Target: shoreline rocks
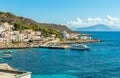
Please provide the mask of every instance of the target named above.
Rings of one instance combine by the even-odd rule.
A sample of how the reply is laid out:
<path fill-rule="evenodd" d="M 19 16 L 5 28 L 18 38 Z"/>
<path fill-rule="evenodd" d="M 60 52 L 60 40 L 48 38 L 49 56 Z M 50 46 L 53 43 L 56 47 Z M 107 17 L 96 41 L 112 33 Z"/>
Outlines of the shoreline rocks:
<path fill-rule="evenodd" d="M 42 48 L 43 47 L 40 42 L 34 43 L 22 42 L 14 44 L 12 43 L 2 43 L 1 41 L 0 45 L 0 49 L 20 49 L 33 48 L 40 48 L 41 47 Z M 61 41 L 57 43 L 64 44 L 69 44 L 82 43 L 92 43 L 99 42 L 103 42 L 103 41 L 95 39 L 91 40 L 80 40 L 72 41 L 66 40 L 68 41 Z"/>
<path fill-rule="evenodd" d="M 70 41 L 68 40 L 66 41 L 62 41 L 59 43 L 64 44 L 69 44 L 82 43 L 93 43 L 100 42 L 104 42 L 101 40 L 95 39 L 91 39 L 89 40 L 82 40 Z"/>

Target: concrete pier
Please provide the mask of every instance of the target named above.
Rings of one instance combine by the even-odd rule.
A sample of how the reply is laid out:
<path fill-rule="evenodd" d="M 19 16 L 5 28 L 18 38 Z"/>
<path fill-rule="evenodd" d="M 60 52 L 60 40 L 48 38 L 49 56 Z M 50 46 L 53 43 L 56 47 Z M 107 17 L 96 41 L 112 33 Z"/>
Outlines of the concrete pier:
<path fill-rule="evenodd" d="M 71 47 L 69 46 L 39 46 L 42 48 L 46 48 L 59 49 L 67 49 Z"/>
<path fill-rule="evenodd" d="M 99 42 L 103 42 L 103 41 L 96 39 L 92 39 L 90 40 L 82 40 L 70 41 L 69 40 L 65 41 L 61 41 L 58 43 L 65 44 L 69 44 L 82 43 L 94 43 Z"/>

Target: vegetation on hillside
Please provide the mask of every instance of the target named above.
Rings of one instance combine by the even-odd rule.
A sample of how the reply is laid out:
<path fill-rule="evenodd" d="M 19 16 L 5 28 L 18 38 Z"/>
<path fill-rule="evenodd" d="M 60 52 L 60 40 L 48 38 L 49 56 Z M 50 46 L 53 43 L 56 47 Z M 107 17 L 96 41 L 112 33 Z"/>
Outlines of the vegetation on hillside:
<path fill-rule="evenodd" d="M 41 32 L 44 37 L 48 37 L 54 34 L 55 36 L 56 34 L 56 37 L 60 38 L 61 36 L 57 30 L 54 30 L 46 27 L 42 27 L 35 25 L 31 25 L 27 26 L 17 22 L 15 23 L 14 24 L 15 30 L 24 30 L 29 29 L 35 31 L 41 31 Z"/>
<path fill-rule="evenodd" d="M 43 28 L 45 27 L 49 29 L 57 30 L 62 31 L 67 31 L 69 33 L 77 33 L 73 31 L 72 31 L 64 25 L 54 24 L 43 23 L 39 23 L 31 19 L 22 17 L 23 16 L 17 16 L 10 12 L 0 12 L 0 23 L 8 22 L 9 23 L 13 25 L 14 25 L 14 23 L 18 22 L 26 26 L 30 26 L 33 25 L 31 26 L 36 26 L 36 25 L 40 27 L 40 28 L 44 27 Z M 28 27 L 28 28 L 29 28 L 30 27 Z"/>

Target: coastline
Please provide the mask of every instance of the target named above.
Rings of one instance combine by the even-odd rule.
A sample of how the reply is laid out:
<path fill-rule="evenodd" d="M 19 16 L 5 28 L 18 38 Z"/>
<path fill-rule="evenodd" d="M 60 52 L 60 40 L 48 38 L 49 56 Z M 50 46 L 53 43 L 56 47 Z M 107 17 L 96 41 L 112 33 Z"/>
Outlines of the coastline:
<path fill-rule="evenodd" d="M 15 43 L 17 44 L 9 43 L 0 43 L 0 49 L 19 49 L 32 48 L 38 48 L 40 46 L 36 45 L 31 45 L 26 42 L 22 42 L 20 43 Z"/>
<path fill-rule="evenodd" d="M 96 39 L 92 39 L 88 40 L 82 40 L 70 41 L 68 40 L 64 41 L 60 41 L 61 44 L 69 44 L 82 43 L 93 43 L 100 42 L 104 42 L 102 40 Z"/>
<path fill-rule="evenodd" d="M 44 48 L 42 47 L 47 48 L 57 48 L 55 49 L 60 48 L 64 48 L 64 49 L 67 47 L 63 46 L 64 47 L 60 46 L 51 46 L 53 47 L 46 46 L 42 46 L 44 45 L 40 43 L 42 42 L 37 42 L 29 43 L 31 42 L 26 42 L 14 43 L 16 44 L 12 43 L 2 43 L 1 41 L 0 45 L 0 49 L 20 49 L 33 48 Z M 68 41 L 64 40 L 66 41 L 60 41 L 57 43 L 64 44 L 69 44 L 82 43 L 90 43 L 103 42 L 101 40 L 93 39 L 91 40 L 80 40 L 72 41 L 66 40 Z"/>

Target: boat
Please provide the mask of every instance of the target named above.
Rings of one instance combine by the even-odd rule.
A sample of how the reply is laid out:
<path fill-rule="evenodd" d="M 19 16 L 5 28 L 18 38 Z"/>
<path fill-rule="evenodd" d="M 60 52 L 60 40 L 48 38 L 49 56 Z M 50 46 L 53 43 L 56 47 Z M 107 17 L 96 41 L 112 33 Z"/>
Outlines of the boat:
<path fill-rule="evenodd" d="M 83 44 L 74 44 L 69 48 L 71 49 L 84 50 L 89 50 L 89 47 L 87 45 Z"/>
<path fill-rule="evenodd" d="M 2 53 L 1 58 L 6 59 L 11 59 L 13 56 L 10 54 L 3 54 Z"/>
<path fill-rule="evenodd" d="M 0 58 L 7 59 L 11 59 L 13 57 L 11 53 L 12 52 L 3 52 L 5 53 L 1 54 Z"/>

